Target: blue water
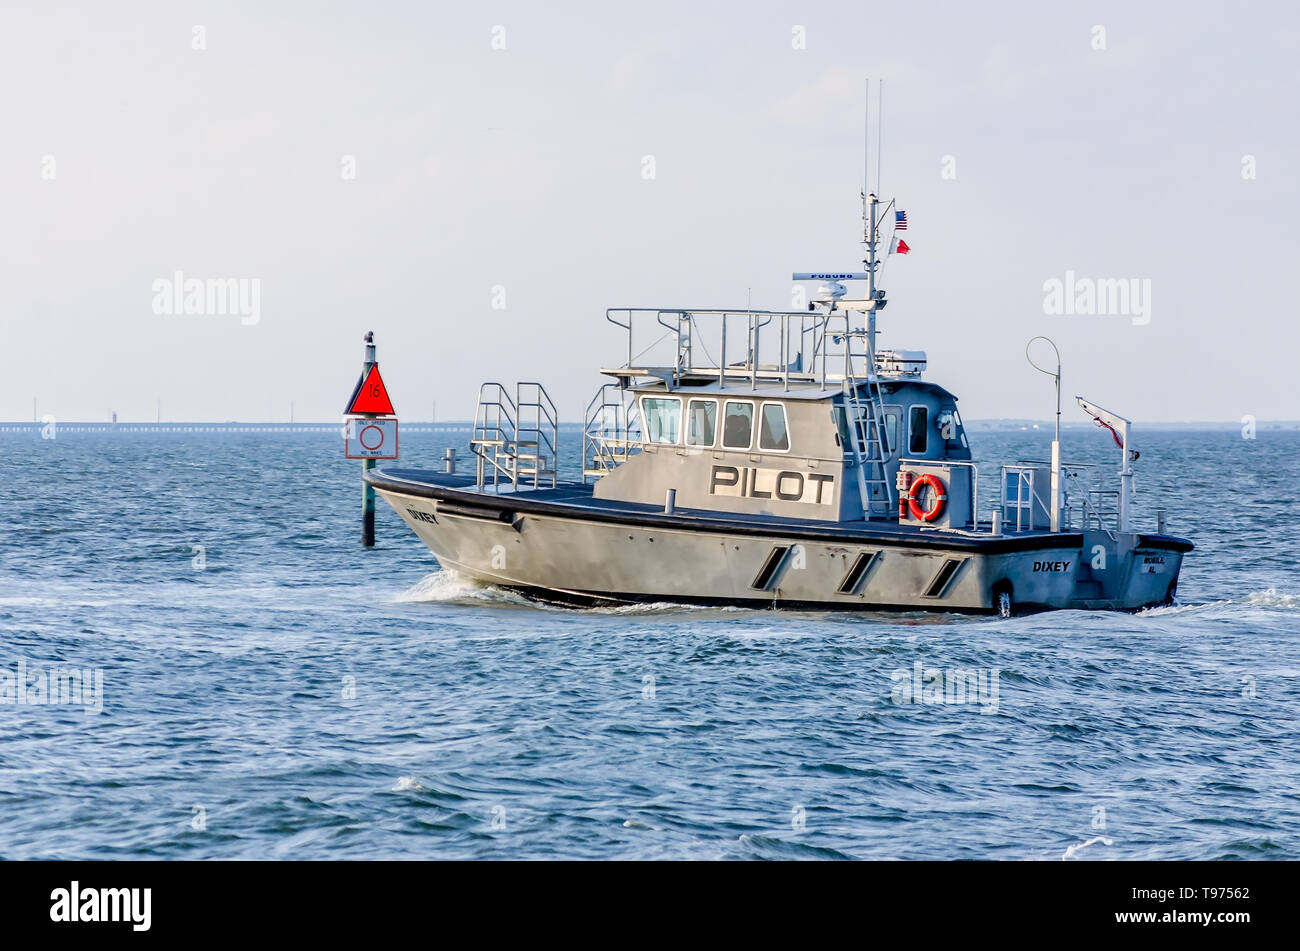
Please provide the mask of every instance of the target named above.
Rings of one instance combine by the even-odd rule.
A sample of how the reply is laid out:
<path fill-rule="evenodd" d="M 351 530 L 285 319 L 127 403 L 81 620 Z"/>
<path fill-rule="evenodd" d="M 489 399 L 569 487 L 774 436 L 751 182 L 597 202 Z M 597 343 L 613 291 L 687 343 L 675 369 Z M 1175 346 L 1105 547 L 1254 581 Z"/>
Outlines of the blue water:
<path fill-rule="evenodd" d="M 1140 432 L 1138 521 L 1166 508 L 1170 530 L 1198 543 L 1184 567 L 1178 605 L 1134 615 L 1062 612 L 1002 620 L 920 615 L 845 615 L 658 607 L 580 612 L 538 608 L 440 572 L 426 550 L 381 501 L 376 550 L 359 548 L 359 463 L 345 462 L 337 435 L 0 435 L 0 668 L 47 669 L 58 662 L 103 671 L 102 713 L 72 704 L 0 705 L 0 858 L 926 858 L 1135 859 L 1300 858 L 1300 633 L 1299 432 L 1262 432 L 1251 442 L 1234 432 Z M 916 665 L 998 671 L 997 705 L 894 703 L 892 675 Z M 985 463 L 1047 457 L 1045 432 L 973 433 L 975 453 Z M 1104 433 L 1067 434 L 1066 457 L 1114 464 L 1114 450 Z M 432 464 L 456 437 L 405 435 L 403 464 Z"/>

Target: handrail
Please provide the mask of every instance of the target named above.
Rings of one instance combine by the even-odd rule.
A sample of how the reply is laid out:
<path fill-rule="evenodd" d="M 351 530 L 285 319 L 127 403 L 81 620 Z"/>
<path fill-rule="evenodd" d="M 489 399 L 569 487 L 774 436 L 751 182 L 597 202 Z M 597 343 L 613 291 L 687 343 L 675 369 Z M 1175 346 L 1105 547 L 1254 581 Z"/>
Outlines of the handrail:
<path fill-rule="evenodd" d="M 636 414 L 635 402 L 628 390 L 613 383 L 606 383 L 600 386 L 588 405 L 584 417 L 583 448 L 583 475 L 584 481 L 599 469 L 603 474 L 613 470 L 631 455 L 630 448 L 641 446 L 641 440 L 630 440 Z"/>
<path fill-rule="evenodd" d="M 519 415 L 515 441 L 514 468 L 518 476 L 520 461 L 532 455 L 533 488 L 539 488 L 544 463 L 548 458 L 553 465 L 550 472 L 552 487 L 556 485 L 558 469 L 558 420 L 554 405 L 542 384 L 525 380 L 516 384 L 516 399 Z M 520 437 L 526 434 L 536 437 L 535 452 L 530 454 L 519 451 L 526 443 Z M 532 412 L 531 419 L 525 418 L 524 410 Z M 549 452 L 549 458 L 542 452 L 543 447 Z M 525 399 L 526 394 L 532 398 Z"/>
<path fill-rule="evenodd" d="M 477 455 L 476 473 L 478 487 L 483 488 L 487 482 L 488 467 L 491 466 L 491 483 L 494 490 L 499 491 L 502 477 L 516 489 L 521 487 L 521 476 L 532 476 L 532 489 L 540 488 L 543 474 L 549 473 L 552 487 L 557 484 L 558 464 L 558 415 L 553 402 L 541 384 L 534 382 L 517 382 L 513 400 L 505 385 L 489 381 L 481 386 L 469 448 Z"/>
<path fill-rule="evenodd" d="M 1016 530 L 1021 530 L 1023 509 L 1030 508 L 1030 530 L 1034 528 L 1033 503 L 1037 502 L 1047 512 L 1051 508 L 1034 487 L 1032 477 L 1026 478 L 1031 473 L 1050 468 L 1050 462 L 1021 459 L 1017 463 L 1003 465 L 998 504 L 1005 518 L 1007 510 L 1014 506 L 1017 510 Z M 1104 524 L 1107 517 L 1118 517 L 1118 509 L 1109 509 L 1094 503 L 1086 496 L 1080 496 L 1069 490 L 1068 481 L 1063 481 L 1062 530 L 1073 530 L 1076 499 L 1081 513 L 1080 528 L 1087 528 L 1089 515 L 1096 519 L 1097 527 L 1114 538 L 1114 533 Z M 1061 462 L 1061 472 L 1069 479 L 1075 479 L 1078 475 L 1100 468 L 1096 463 Z M 1018 475 L 1015 501 L 1008 501 L 1006 497 L 1007 475 L 1013 472 Z M 1118 496 L 1116 491 L 1099 489 L 1085 482 L 1087 495 Z M 1022 488 L 1026 488 L 1030 491 L 1027 497 Z"/>
<path fill-rule="evenodd" d="M 1034 504 L 1035 500 L 1045 511 L 1050 511 L 1050 507 L 1039 495 L 1034 487 L 1032 474 L 1046 467 L 1044 463 L 1022 463 L 1004 464 L 1001 468 L 1002 476 L 1000 480 L 999 497 L 999 507 L 1006 522 L 1006 510 L 1014 504 L 1016 512 L 1016 531 L 1023 530 L 1022 513 L 1025 508 L 1029 508 L 1029 530 L 1034 530 Z M 1008 502 L 1006 496 L 1007 475 L 1009 471 L 1017 474 L 1015 503 Z M 1024 496 L 1023 488 L 1028 488 L 1028 497 Z M 1032 477 L 1026 479 L 1026 474 Z"/>
<path fill-rule="evenodd" d="M 618 309 L 606 309 L 606 320 L 626 330 L 627 332 L 627 342 L 628 360 L 626 364 L 629 368 L 632 364 L 633 356 L 632 346 L 633 342 L 632 320 L 629 313 L 628 322 L 625 324 L 615 319 L 612 315 Z"/>
<path fill-rule="evenodd" d="M 856 384 L 850 386 L 850 380 L 846 379 L 842 383 L 841 409 L 849 435 L 849 447 L 857 482 L 863 518 L 869 520 L 871 516 L 871 499 L 866 477 L 862 449 L 866 439 L 858 401 Z"/>
<path fill-rule="evenodd" d="M 716 375 L 721 386 L 730 378 L 745 380 L 754 388 L 761 381 L 776 381 L 788 388 L 791 382 L 820 383 L 822 387 L 845 378 L 868 379 L 874 368 L 867 366 L 872 356 L 867 350 L 857 351 L 852 340 L 867 333 L 859 311 L 833 312 L 651 307 L 606 309 L 606 321 L 624 330 L 627 340 L 625 369 L 654 371 L 670 377 L 675 386 L 683 374 Z M 746 351 L 742 360 L 733 363 L 727 360 L 728 324 L 742 318 L 746 324 Z M 642 359 L 645 353 L 662 347 L 669 336 L 675 336 L 673 357 L 656 362 Z M 636 350 L 637 329 L 648 324 L 649 329 L 662 335 L 639 354 Z M 776 364 L 764 365 L 761 355 L 767 346 L 775 346 L 778 357 Z M 843 358 L 844 374 L 828 372 L 830 357 Z"/>
<path fill-rule="evenodd" d="M 477 455 L 476 470 L 476 480 L 479 488 L 485 485 L 488 465 L 492 466 L 492 487 L 499 490 L 501 475 L 513 482 L 513 474 L 502 459 L 510 457 L 506 449 L 515 434 L 517 407 L 504 386 L 495 382 L 485 382 L 481 386 L 469 448 Z"/>
<path fill-rule="evenodd" d="M 1089 490 L 1089 495 L 1112 496 L 1116 498 L 1116 506 L 1112 509 L 1105 509 L 1099 504 L 1094 506 L 1089 498 L 1084 498 L 1082 502 L 1085 510 L 1085 522 L 1083 527 L 1087 528 L 1086 521 L 1086 515 L 1089 511 L 1096 520 L 1098 530 L 1105 532 L 1114 542 L 1116 535 L 1105 523 L 1105 516 L 1113 516 L 1118 530 L 1119 513 L 1118 500 L 1121 493 L 1117 490 L 1106 490 L 1093 488 Z"/>

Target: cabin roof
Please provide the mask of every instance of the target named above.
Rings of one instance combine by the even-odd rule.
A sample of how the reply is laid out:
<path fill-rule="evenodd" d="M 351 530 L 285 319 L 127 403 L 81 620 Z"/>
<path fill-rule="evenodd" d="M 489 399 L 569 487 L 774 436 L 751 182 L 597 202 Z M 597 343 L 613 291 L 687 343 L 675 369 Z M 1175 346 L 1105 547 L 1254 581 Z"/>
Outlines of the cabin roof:
<path fill-rule="evenodd" d="M 633 385 L 631 389 L 638 394 L 662 393 L 685 397 L 712 396 L 740 399 L 763 399 L 793 401 L 828 401 L 840 395 L 843 390 L 838 382 L 823 387 L 820 382 L 790 381 L 788 390 L 783 382 L 761 379 L 752 387 L 749 380 L 730 379 L 721 387 L 716 379 L 706 382 L 696 379 L 670 386 L 667 380 L 653 378 Z M 922 390 L 957 400 L 956 396 L 938 384 L 918 379 L 880 379 L 880 385 L 885 395 L 905 389 Z"/>
<path fill-rule="evenodd" d="M 774 399 L 815 401 L 831 399 L 842 392 L 839 386 L 823 388 L 820 384 L 799 383 L 791 382 L 788 391 L 783 384 L 761 381 L 753 387 L 747 382 L 731 380 L 722 388 L 717 383 L 680 385 L 669 388 L 665 383 L 658 381 L 633 387 L 637 393 L 658 392 L 684 397 L 703 396 L 719 396 L 740 399 Z"/>

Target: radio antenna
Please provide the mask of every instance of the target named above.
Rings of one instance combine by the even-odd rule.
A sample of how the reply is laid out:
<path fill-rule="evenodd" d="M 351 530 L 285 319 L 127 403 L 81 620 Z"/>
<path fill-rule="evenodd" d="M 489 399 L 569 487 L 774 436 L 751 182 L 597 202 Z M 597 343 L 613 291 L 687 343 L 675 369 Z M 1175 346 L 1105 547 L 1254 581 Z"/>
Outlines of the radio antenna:
<path fill-rule="evenodd" d="M 870 152 L 869 131 L 870 127 L 869 116 L 869 94 L 870 80 L 868 76 L 865 81 L 864 104 L 864 177 L 862 185 L 862 191 L 864 199 L 870 183 L 870 171 L 869 160 Z"/>
<path fill-rule="evenodd" d="M 876 168 L 877 176 L 877 185 L 876 194 L 880 194 L 881 155 L 882 129 L 883 97 L 883 79 L 878 80 L 878 98 L 877 121 L 878 128 L 877 135 L 877 164 Z"/>

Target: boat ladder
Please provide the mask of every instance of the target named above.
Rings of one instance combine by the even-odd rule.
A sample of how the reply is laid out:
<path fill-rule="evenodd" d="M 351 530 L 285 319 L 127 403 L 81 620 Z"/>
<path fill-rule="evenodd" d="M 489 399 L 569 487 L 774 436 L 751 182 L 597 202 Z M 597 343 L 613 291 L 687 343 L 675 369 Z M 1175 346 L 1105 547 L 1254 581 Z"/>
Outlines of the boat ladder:
<path fill-rule="evenodd" d="M 613 383 L 603 384 L 588 405 L 585 416 L 583 438 L 583 480 L 602 478 L 640 450 L 641 445 L 635 400 L 626 388 Z"/>
<path fill-rule="evenodd" d="M 513 398 L 504 384 L 489 382 L 481 386 L 470 447 L 477 457 L 477 484 L 481 488 L 490 483 L 498 492 L 503 482 L 514 488 L 540 488 L 545 481 L 553 488 L 557 483 L 557 465 L 558 419 L 554 405 L 541 383 L 517 382 Z"/>
<path fill-rule="evenodd" d="M 858 384 L 851 376 L 844 382 L 844 403 L 851 436 L 850 443 L 865 519 L 888 519 L 894 515 L 894 503 L 886 463 L 889 452 L 884 424 L 883 397 L 874 363 L 874 354 L 867 353 L 867 376 L 864 384 Z M 860 389 L 865 391 L 865 395 L 860 395 Z"/>

